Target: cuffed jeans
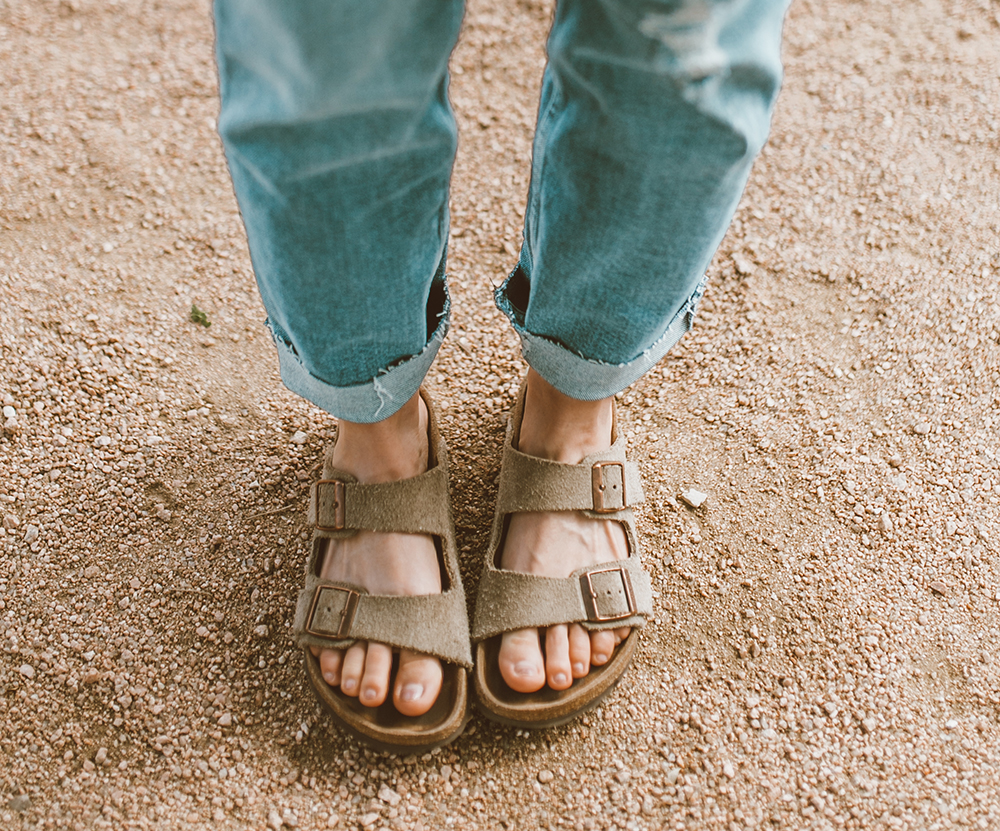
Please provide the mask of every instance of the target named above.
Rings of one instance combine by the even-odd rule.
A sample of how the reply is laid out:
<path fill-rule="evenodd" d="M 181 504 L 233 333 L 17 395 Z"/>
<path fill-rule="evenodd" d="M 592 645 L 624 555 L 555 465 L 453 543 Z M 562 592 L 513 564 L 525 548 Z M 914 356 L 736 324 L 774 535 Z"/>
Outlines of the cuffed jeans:
<path fill-rule="evenodd" d="M 447 331 L 449 299 L 445 278 L 449 183 L 457 142 L 456 125 L 447 95 L 447 61 L 457 39 L 463 11 L 462 0 L 214 0 L 222 106 L 218 125 L 248 237 L 252 261 L 278 352 L 283 383 L 338 418 L 367 424 L 390 416 L 416 392 Z M 526 362 L 569 397 L 592 401 L 614 394 L 642 376 L 690 327 L 708 264 L 729 225 L 756 156 L 765 141 L 781 75 L 780 36 L 787 0 L 560 0 L 548 43 L 520 259 L 495 298 L 520 336 Z"/>

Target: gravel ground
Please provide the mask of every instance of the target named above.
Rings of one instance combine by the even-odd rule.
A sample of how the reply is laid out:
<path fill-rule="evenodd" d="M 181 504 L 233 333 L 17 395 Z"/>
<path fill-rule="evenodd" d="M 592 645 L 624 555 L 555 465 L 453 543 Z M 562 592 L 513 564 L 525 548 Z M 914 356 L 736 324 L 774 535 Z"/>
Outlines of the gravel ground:
<path fill-rule="evenodd" d="M 5 828 L 219 828 L 920 829 L 1000 827 L 1000 566 L 1000 124 L 1000 2 L 796 2 L 787 23 L 786 80 L 771 138 L 717 258 L 695 331 L 619 402 L 634 454 L 645 468 L 648 500 L 640 515 L 658 604 L 637 663 L 605 706 L 571 726 L 529 736 L 478 720 L 454 746 L 416 759 L 379 756 L 348 741 L 318 715 L 288 629 L 306 550 L 305 499 L 333 422 L 280 387 L 214 123 L 217 105 L 208 4 L 202 0 L 0 0 L 0 516 L 0 824 Z M 453 330 L 428 381 L 443 406 L 464 567 L 474 597 L 476 555 L 487 542 L 505 412 L 524 367 L 490 295 L 517 251 L 549 2 L 472 0 L 454 63 L 453 95 L 463 132 L 454 190 L 452 277 L 457 306 Z M 708 495 L 697 509 L 681 498 L 691 488 Z"/>

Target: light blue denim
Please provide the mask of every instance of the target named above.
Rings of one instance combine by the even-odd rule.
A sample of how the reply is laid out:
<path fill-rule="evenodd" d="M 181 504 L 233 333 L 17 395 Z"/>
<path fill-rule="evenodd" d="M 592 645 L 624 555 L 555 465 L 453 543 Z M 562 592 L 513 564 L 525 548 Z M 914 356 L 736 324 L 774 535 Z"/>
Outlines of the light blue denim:
<path fill-rule="evenodd" d="M 219 127 L 248 237 L 253 263 L 286 386 L 339 418 L 367 424 L 390 416 L 417 391 L 447 331 L 449 301 L 445 278 L 449 182 L 458 138 L 447 94 L 447 62 L 459 34 L 462 0 L 214 0 L 222 104 Z M 548 44 L 520 260 L 495 297 L 518 332 L 526 361 L 559 390 L 578 399 L 595 400 L 614 394 L 642 376 L 690 327 L 708 264 L 731 221 L 754 159 L 765 141 L 781 75 L 780 36 L 787 0 L 560 0 Z"/>

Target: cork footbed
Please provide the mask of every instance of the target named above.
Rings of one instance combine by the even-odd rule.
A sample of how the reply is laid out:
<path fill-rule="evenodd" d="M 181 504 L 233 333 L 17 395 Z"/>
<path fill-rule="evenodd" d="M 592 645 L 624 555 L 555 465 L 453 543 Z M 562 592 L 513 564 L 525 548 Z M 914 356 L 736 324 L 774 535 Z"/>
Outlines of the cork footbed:
<path fill-rule="evenodd" d="M 422 716 L 413 717 L 400 714 L 393 705 L 390 694 L 380 707 L 368 707 L 360 703 L 358 698 L 345 695 L 337 688 L 332 687 L 323 679 L 318 660 L 307 648 L 305 654 L 305 668 L 307 677 L 319 701 L 342 729 L 374 749 L 399 754 L 422 753 L 446 744 L 461 735 L 468 720 L 467 671 L 462 667 L 447 663 L 443 665 L 443 679 L 441 692 L 431 709 Z M 393 661 L 393 677 L 397 668 L 398 658 Z"/>
<path fill-rule="evenodd" d="M 619 682 L 633 658 L 638 644 L 638 631 L 634 628 L 627 638 L 617 646 L 609 662 L 601 667 L 592 667 L 587 676 L 575 680 L 569 689 L 557 691 L 546 686 L 534 693 L 517 692 L 507 685 L 500 672 L 498 659 L 502 635 L 476 644 L 474 682 L 479 708 L 487 718 L 505 725 L 529 729 L 538 729 L 559 726 L 600 704 Z"/>

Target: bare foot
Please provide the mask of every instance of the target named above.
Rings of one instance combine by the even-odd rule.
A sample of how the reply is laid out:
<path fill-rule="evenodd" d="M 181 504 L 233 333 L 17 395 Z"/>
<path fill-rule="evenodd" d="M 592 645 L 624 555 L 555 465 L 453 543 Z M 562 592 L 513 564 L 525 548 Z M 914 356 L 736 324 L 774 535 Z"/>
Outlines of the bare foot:
<path fill-rule="evenodd" d="M 511 515 L 500 561 L 503 569 L 557 578 L 566 577 L 580 567 L 627 558 L 628 554 L 627 537 L 621 524 L 611 520 L 595 520 L 579 512 L 533 512 Z M 499 655 L 500 673 L 511 688 L 520 692 L 535 692 L 547 684 L 555 690 L 563 690 L 590 671 L 590 667 L 605 664 L 611 657 L 614 647 L 628 636 L 629 627 L 590 633 L 577 623 L 519 630 L 504 634 Z M 587 455 L 611 447 L 612 399 L 588 403 L 564 396 L 532 370 L 528 372 L 525 409 L 517 448 L 523 453 L 575 465 Z"/>
<path fill-rule="evenodd" d="M 322 578 L 361 585 L 373 594 L 412 596 L 439 593 L 442 589 L 437 552 L 432 538 L 425 535 L 360 531 L 349 539 L 331 540 L 321 571 Z M 394 415 L 384 421 L 368 425 L 341 421 L 333 458 L 334 466 L 355 476 L 363 484 L 395 481 L 416 476 L 428 470 L 427 408 L 418 393 Z M 311 648 L 318 657 L 325 681 L 348 696 L 359 697 L 362 704 L 373 707 L 383 704 L 389 692 L 392 648 L 384 644 L 360 641 L 345 650 Z M 392 693 L 395 707 L 403 715 L 416 716 L 427 712 L 436 700 L 442 686 L 442 667 L 437 658 L 402 649 Z"/>

